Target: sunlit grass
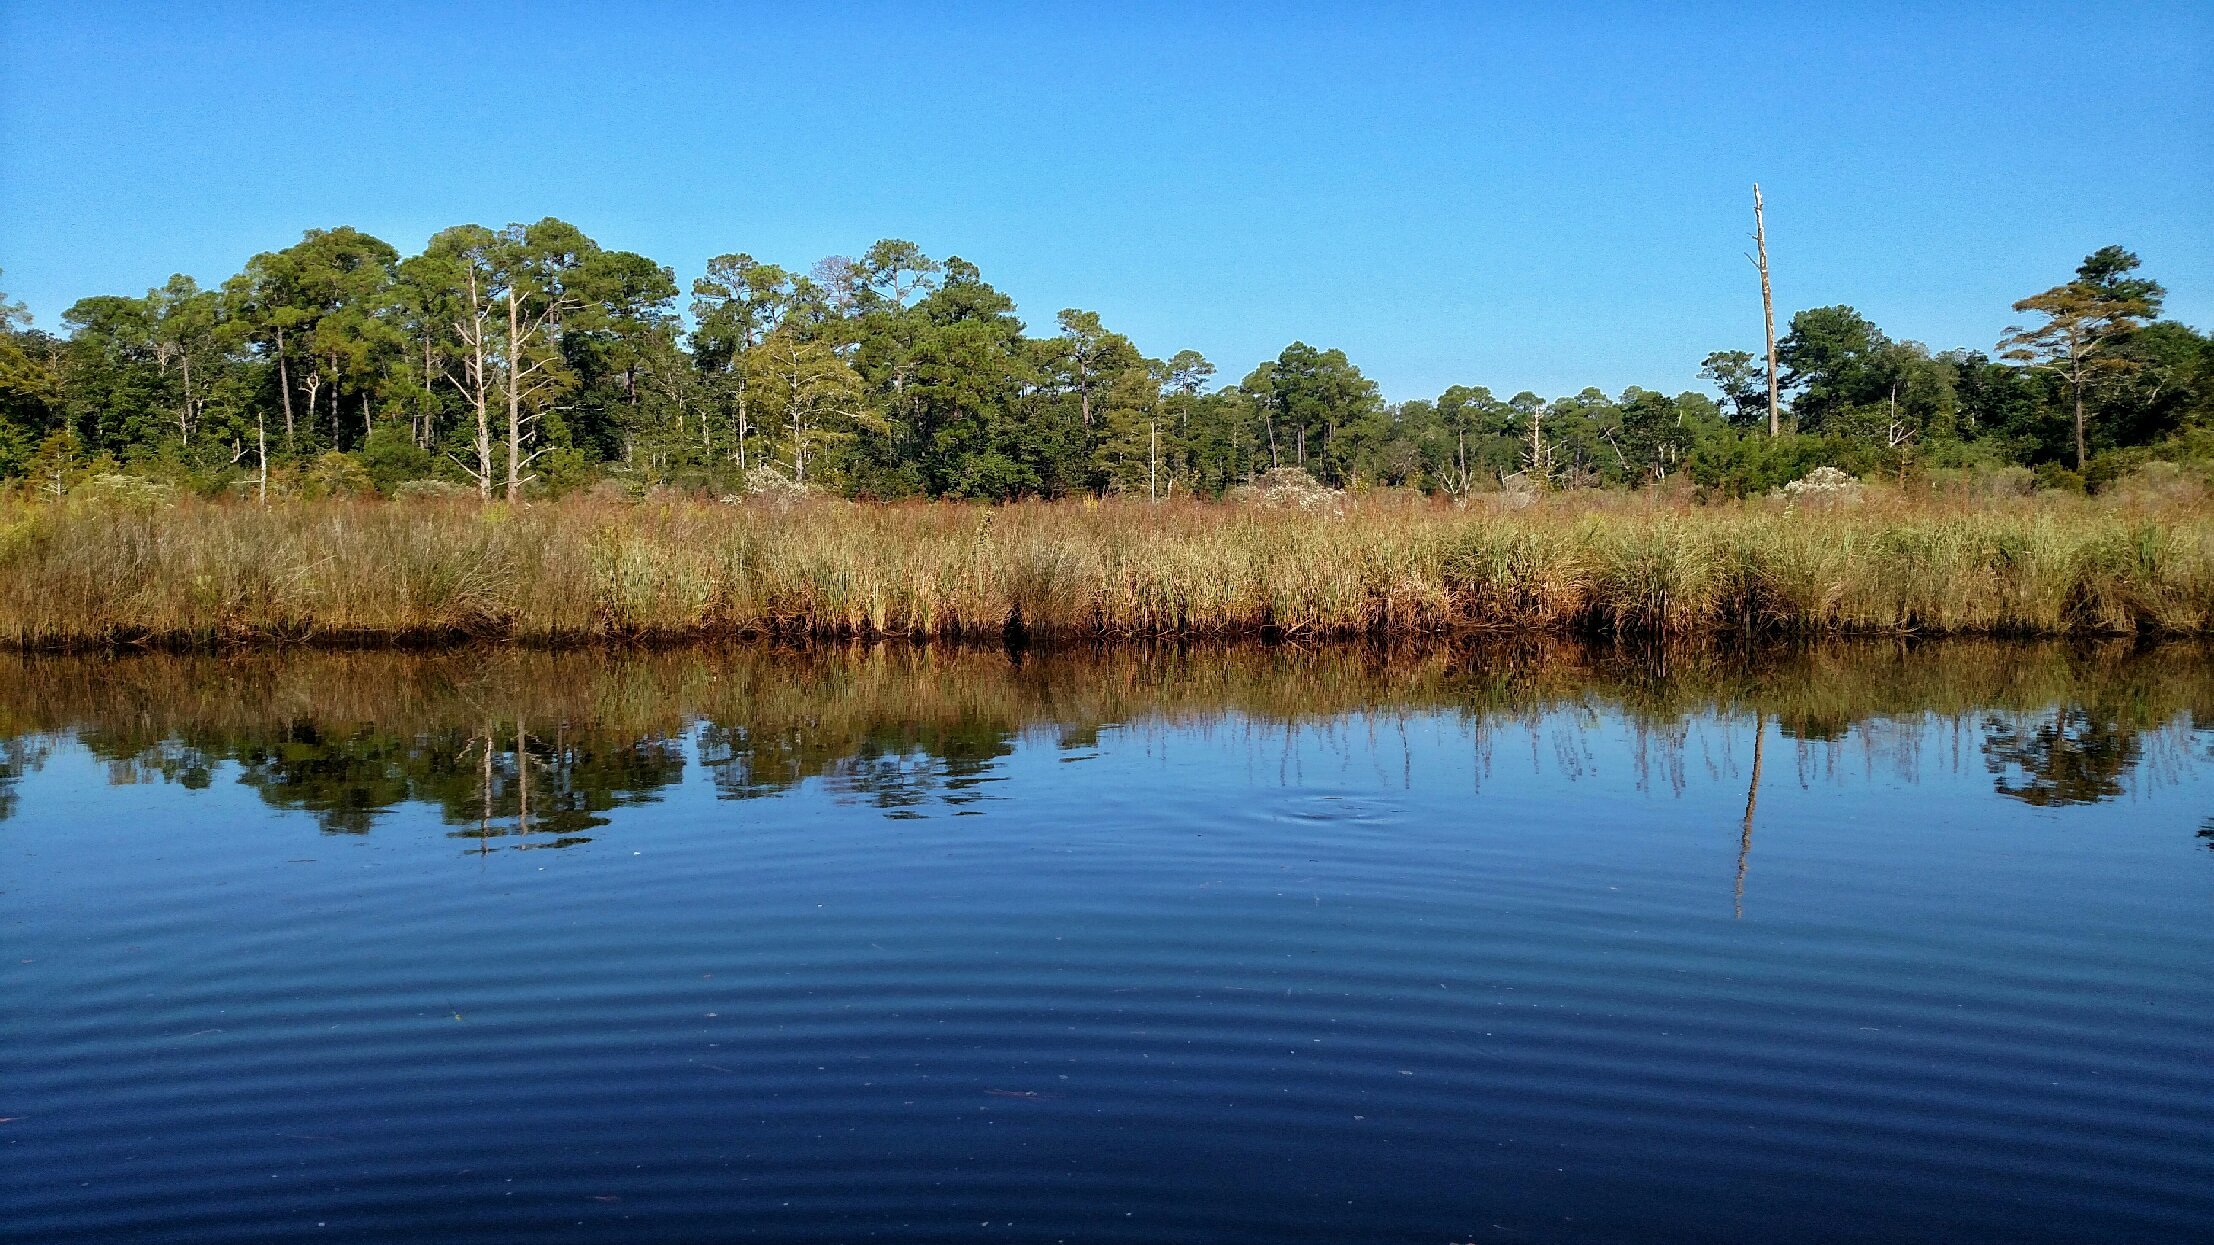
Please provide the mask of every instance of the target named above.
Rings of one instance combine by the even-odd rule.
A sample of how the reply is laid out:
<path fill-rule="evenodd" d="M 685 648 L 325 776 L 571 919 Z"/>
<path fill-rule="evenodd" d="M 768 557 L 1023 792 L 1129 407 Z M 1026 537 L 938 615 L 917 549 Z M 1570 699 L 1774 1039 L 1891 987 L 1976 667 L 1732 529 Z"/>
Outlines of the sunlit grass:
<path fill-rule="evenodd" d="M 2214 518 L 2194 510 L 2145 510 L 2063 498 L 1979 505 L 1877 498 L 1863 505 L 1793 511 L 1771 503 L 1704 507 L 1562 498 L 1514 510 L 1354 498 L 1331 510 L 1125 503 L 871 505 L 831 501 L 760 507 L 676 500 L 635 505 L 571 502 L 518 508 L 389 503 L 191 504 L 162 508 L 11 503 L 0 508 L 0 642 L 29 646 L 290 641 L 419 641 L 468 636 L 543 642 L 751 635 L 983 637 L 1013 630 L 1054 637 L 1395 636 L 1492 632 L 2049 635 L 2214 632 Z"/>

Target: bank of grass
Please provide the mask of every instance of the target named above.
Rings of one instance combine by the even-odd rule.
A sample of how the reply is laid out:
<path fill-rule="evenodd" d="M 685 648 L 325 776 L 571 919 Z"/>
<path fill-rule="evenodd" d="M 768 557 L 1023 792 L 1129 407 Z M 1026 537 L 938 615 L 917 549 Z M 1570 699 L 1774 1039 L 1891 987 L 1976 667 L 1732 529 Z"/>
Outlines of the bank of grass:
<path fill-rule="evenodd" d="M 1982 504 L 1878 497 L 1861 505 L 1788 509 L 1776 503 L 1700 506 L 1602 495 L 1546 500 L 1518 509 L 1354 499 L 1323 509 L 1070 502 L 996 506 L 811 501 L 793 505 L 567 502 L 512 508 L 451 503 L 84 504 L 0 506 L 0 642 L 25 647 L 502 639 L 538 643 L 742 636 L 1084 637 L 1381 636 L 1516 632 L 1681 636 L 1717 633 L 2079 635 L 2214 633 L 2214 516 L 2197 507 L 2144 508 L 2051 497 Z"/>

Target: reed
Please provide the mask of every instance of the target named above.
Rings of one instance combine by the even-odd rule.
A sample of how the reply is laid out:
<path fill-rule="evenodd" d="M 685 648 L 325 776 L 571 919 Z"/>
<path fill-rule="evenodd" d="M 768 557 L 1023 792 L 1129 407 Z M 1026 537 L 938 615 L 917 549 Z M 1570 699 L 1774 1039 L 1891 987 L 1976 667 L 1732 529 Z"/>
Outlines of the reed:
<path fill-rule="evenodd" d="M 425 642 L 464 637 L 543 643 L 719 637 L 995 637 L 1010 631 L 1057 638 L 1402 636 L 1481 633 L 1884 635 L 2214 634 L 2214 516 L 2193 508 L 2143 509 L 2073 498 L 1975 504 L 1891 498 L 1830 510 L 1565 498 L 1514 509 L 1417 503 L 1382 496 L 1315 510 L 1126 502 L 730 505 L 680 499 L 627 505 L 581 500 L 522 507 L 364 502 L 132 506 L 0 504 L 0 643 L 31 648 L 303 642 Z"/>

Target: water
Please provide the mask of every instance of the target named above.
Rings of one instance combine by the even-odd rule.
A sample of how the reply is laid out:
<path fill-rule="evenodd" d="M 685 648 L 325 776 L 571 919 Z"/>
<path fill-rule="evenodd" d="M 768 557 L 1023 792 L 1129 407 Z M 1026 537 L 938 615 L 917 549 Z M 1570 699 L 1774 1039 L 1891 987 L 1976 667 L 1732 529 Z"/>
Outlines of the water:
<path fill-rule="evenodd" d="M 1738 656 L 1567 649 L 1059 654 L 911 650 L 11 660 L 0 666 L 0 1239 L 11 1241 L 1366 1241 L 2179 1241 L 2214 1234 L 2214 664 L 2201 652 L 1954 645 Z"/>

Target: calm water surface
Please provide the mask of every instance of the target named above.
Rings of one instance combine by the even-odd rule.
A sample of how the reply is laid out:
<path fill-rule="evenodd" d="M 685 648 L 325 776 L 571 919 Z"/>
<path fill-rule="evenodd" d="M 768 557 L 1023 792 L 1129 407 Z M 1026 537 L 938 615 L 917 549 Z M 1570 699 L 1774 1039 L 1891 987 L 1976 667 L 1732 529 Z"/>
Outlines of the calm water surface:
<path fill-rule="evenodd" d="M 0 1239 L 11 1241 L 1173 1241 L 1178 1242 L 2177 1241 L 2214 1238 L 2214 672 L 2200 651 L 1968 646 L 1695 656 L 1570 649 L 1060 654 L 904 650 L 6 660 L 0 664 Z"/>

